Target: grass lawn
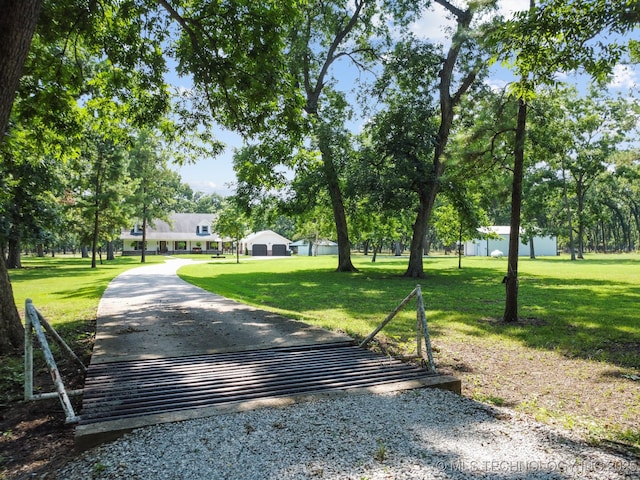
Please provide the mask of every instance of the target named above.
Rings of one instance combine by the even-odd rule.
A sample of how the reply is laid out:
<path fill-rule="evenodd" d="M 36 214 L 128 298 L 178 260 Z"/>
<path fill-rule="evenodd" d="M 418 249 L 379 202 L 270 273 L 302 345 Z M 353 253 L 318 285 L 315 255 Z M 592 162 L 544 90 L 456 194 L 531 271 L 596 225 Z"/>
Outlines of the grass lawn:
<path fill-rule="evenodd" d="M 91 260 L 69 255 L 65 256 L 37 258 L 29 256 L 22 259 L 23 269 L 9 271 L 16 304 L 23 318 L 25 299 L 31 298 L 35 306 L 56 329 L 87 366 L 93 345 L 97 308 L 101 297 L 111 279 L 126 270 L 140 265 L 140 257 L 120 257 L 91 269 Z M 58 399 L 23 402 L 23 354 L 0 357 L 0 480 L 11 478 L 28 478 L 39 476 L 37 472 L 48 474 L 73 455 L 74 426 L 64 424 L 65 417 Z M 68 389 L 82 388 L 84 380 L 76 365 L 61 354 L 55 343 L 50 341 L 56 362 Z M 45 364 L 41 350 L 37 347 L 34 351 L 34 374 L 36 391 L 54 392 Z M 74 407 L 78 412 L 80 397 L 71 397 Z M 165 261 L 162 257 L 149 256 L 147 262 Z"/>
<path fill-rule="evenodd" d="M 91 259 L 77 256 L 59 256 L 55 257 L 27 257 L 22 259 L 23 268 L 9 271 L 16 303 L 22 314 L 26 298 L 31 298 L 35 306 L 56 326 L 89 320 L 94 320 L 99 301 L 110 280 L 124 271 L 140 265 L 140 257 L 118 257 L 113 261 L 105 262 L 94 269 L 90 269 Z M 164 261 L 164 257 L 148 256 L 147 263 Z"/>
<path fill-rule="evenodd" d="M 538 419 L 585 433 L 593 439 L 607 439 L 640 445 L 640 318 L 637 313 L 640 296 L 640 256 L 632 255 L 589 256 L 585 261 L 571 262 L 568 257 L 521 259 L 519 266 L 520 285 L 519 300 L 521 321 L 513 326 L 500 322 L 504 306 L 505 289 L 501 282 L 506 270 L 506 259 L 463 257 L 462 269 L 457 269 L 457 257 L 437 256 L 425 258 L 426 279 L 420 280 L 438 367 L 461 377 L 465 394 L 501 406 L 507 406 L 535 415 Z M 372 331 L 416 285 L 416 281 L 401 277 L 406 265 L 407 258 L 381 257 L 373 265 L 368 257 L 354 256 L 354 263 L 360 271 L 352 274 L 335 273 L 336 257 L 299 257 L 263 260 L 241 258 L 240 265 L 229 259 L 183 267 L 178 273 L 183 279 L 224 296 L 267 309 L 326 328 L 344 331 L 360 339 Z M 396 351 L 415 349 L 415 305 L 414 301 L 382 331 L 385 344 Z"/>

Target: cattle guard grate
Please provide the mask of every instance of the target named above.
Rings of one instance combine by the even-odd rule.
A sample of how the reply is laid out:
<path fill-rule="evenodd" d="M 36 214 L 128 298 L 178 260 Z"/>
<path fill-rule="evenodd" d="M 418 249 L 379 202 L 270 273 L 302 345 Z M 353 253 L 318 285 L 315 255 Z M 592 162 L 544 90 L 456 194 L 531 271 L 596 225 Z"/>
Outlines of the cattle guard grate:
<path fill-rule="evenodd" d="M 260 350 L 98 364 L 89 367 L 85 384 L 80 425 L 128 419 L 148 415 L 220 406 L 266 398 L 301 395 L 362 388 L 421 379 L 438 376 L 425 370 L 347 343 L 289 347 Z"/>

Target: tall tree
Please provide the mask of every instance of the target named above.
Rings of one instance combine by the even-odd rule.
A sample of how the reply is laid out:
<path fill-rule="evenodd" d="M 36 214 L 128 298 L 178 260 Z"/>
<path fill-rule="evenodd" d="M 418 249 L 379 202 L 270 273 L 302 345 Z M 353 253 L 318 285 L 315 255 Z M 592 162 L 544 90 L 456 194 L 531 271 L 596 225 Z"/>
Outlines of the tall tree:
<path fill-rule="evenodd" d="M 284 129 L 276 123 L 263 135 L 253 139 L 262 146 L 256 153 L 257 160 L 239 165 L 238 177 L 242 179 L 255 179 L 268 187 L 274 180 L 271 175 L 278 165 L 284 164 L 306 176 L 311 168 L 315 170 L 327 192 L 333 214 L 338 245 L 338 270 L 347 272 L 356 270 L 351 261 L 351 244 L 343 190 L 344 152 L 349 136 L 346 126 L 351 110 L 345 95 L 338 87 L 340 73 L 351 67 L 363 72 L 367 69 L 376 55 L 374 43 L 384 37 L 386 25 L 376 2 L 371 0 L 334 0 L 327 2 L 314 0 L 300 6 L 300 15 L 296 22 L 288 24 L 287 42 L 283 48 L 287 53 L 286 76 L 291 79 L 295 97 L 299 99 L 304 113 L 295 118 L 298 127 Z M 317 156 L 311 152 L 295 155 L 305 148 L 320 152 Z M 305 146 L 301 141 L 301 132 L 309 140 Z"/>
<path fill-rule="evenodd" d="M 514 173 L 512 187 L 511 235 L 507 274 L 505 278 L 506 298 L 503 318 L 504 322 L 516 322 L 518 318 L 518 240 L 520 232 L 520 215 L 522 199 L 522 176 L 524 160 L 524 146 L 528 103 L 535 94 L 535 86 L 543 84 L 555 84 L 558 71 L 584 70 L 599 80 L 604 80 L 626 51 L 616 39 L 610 42 L 594 40 L 598 35 L 605 33 L 624 34 L 636 27 L 640 19 L 640 5 L 636 2 L 595 2 L 585 3 L 577 1 L 555 0 L 542 0 L 536 4 L 535 0 L 530 0 L 529 10 L 515 15 L 514 19 L 505 23 L 502 29 L 493 34 L 493 42 L 500 47 L 497 57 L 510 60 L 519 81 L 512 86 L 512 91 L 518 102 L 518 109 L 514 153 Z"/>
<path fill-rule="evenodd" d="M 464 11 L 446 0 L 435 0 L 455 18 L 456 25 L 449 48 L 442 52 L 439 47 L 413 40 L 400 43 L 387 65 L 381 83 L 382 101 L 389 105 L 377 118 L 376 124 L 381 125 L 374 141 L 378 146 L 378 151 L 389 165 L 402 171 L 399 178 L 405 177 L 403 189 L 408 189 L 416 193 L 415 218 L 410 248 L 410 256 L 405 277 L 424 277 L 423 258 L 430 219 L 445 170 L 445 153 L 454 124 L 455 113 L 460 103 L 473 86 L 488 63 L 488 57 L 479 44 L 482 34 L 490 25 L 472 25 L 474 16 L 494 7 L 495 2 L 471 3 Z"/>
<path fill-rule="evenodd" d="M 481 36 L 482 27 L 476 35 L 470 33 L 471 24 L 475 14 L 481 13 L 483 7 L 494 7 L 495 3 L 477 4 L 471 1 L 465 11 L 445 0 L 436 0 L 436 2 L 446 8 L 456 21 L 456 29 L 451 40 L 451 44 L 444 58 L 439 75 L 440 79 L 438 87 L 439 117 L 438 131 L 434 140 L 433 163 L 426 179 L 414 225 L 414 230 L 411 243 L 409 264 L 404 276 L 415 277 L 423 277 L 424 273 L 422 257 L 428 224 L 439 187 L 439 180 L 445 169 L 444 156 L 453 124 L 455 111 L 463 97 L 475 82 L 481 69 L 486 66 L 487 59 L 482 53 L 477 41 Z M 455 82 L 454 73 L 460 69 L 458 82 Z M 463 55 L 464 50 L 468 56 Z"/>
<path fill-rule="evenodd" d="M 601 89 L 591 88 L 586 96 L 578 97 L 575 93 L 567 98 L 565 104 L 570 122 L 573 141 L 567 153 L 565 166 L 571 178 L 576 201 L 577 241 L 577 257 L 583 258 L 585 247 L 585 237 L 589 222 L 587 218 L 589 192 L 600 177 L 605 174 L 608 160 L 619 147 L 631 139 L 628 135 L 636 125 L 637 119 L 633 112 L 633 105 L 625 98 L 611 98 Z"/>
<path fill-rule="evenodd" d="M 28 52 L 37 23 L 41 5 L 41 0 L 2 0 L 0 6 L 0 143 L 3 141 L 17 89 Z M 0 247 L 0 355 L 22 347 L 24 339 L 23 328 L 13 297 L 13 292 L 6 266 L 4 249 Z"/>
<path fill-rule="evenodd" d="M 212 230 L 222 237 L 230 237 L 236 244 L 236 262 L 240 264 L 240 246 L 239 241 L 247 235 L 250 231 L 249 226 L 249 222 L 241 207 L 234 203 L 232 199 L 226 199 L 221 210 L 214 221 L 212 226 Z"/>
<path fill-rule="evenodd" d="M 97 268 L 97 257 L 101 252 L 101 245 L 104 240 L 108 240 L 105 235 L 112 231 L 110 219 L 119 217 L 126 219 L 127 215 L 120 215 L 124 199 L 130 187 L 127 176 L 127 157 L 125 148 L 112 139 L 95 132 L 88 132 L 82 153 L 74 162 L 74 169 L 76 176 L 76 205 L 83 220 L 83 239 L 91 248 L 91 268 Z"/>
<path fill-rule="evenodd" d="M 6 225 L 0 226 L 0 242 L 8 246 L 7 265 L 8 269 L 21 268 L 21 253 L 24 239 L 34 244 L 39 243 L 48 232 L 54 232 L 58 222 L 57 217 L 61 214 L 58 199 L 62 191 L 62 184 L 60 164 L 50 156 L 39 158 L 23 150 L 24 157 L 16 158 L 13 153 L 6 152 L 0 165 L 0 174 L 3 178 L 1 188 L 5 189 L 6 200 L 0 203 L 0 218 L 5 220 Z M 10 140 L 0 147 L 0 151 L 10 143 Z"/>
<path fill-rule="evenodd" d="M 134 193 L 130 200 L 134 206 L 136 218 L 142 221 L 142 244 L 141 263 L 146 263 L 146 239 L 147 227 L 153 227 L 156 220 L 168 221 L 169 216 L 176 202 L 176 192 L 179 188 L 180 182 L 179 176 L 168 168 L 168 162 L 165 152 L 162 151 L 160 138 L 148 129 L 140 131 L 133 141 L 133 145 L 129 153 L 130 158 L 129 165 L 129 175 L 134 181 Z"/>

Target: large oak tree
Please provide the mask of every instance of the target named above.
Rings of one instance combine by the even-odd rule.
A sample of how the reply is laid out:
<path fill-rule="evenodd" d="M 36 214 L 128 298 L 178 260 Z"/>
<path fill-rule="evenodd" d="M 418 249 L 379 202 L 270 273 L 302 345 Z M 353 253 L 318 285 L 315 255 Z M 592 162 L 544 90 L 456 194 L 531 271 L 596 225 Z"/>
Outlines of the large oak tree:
<path fill-rule="evenodd" d="M 37 23 L 41 5 L 41 0 L 1 0 L 0 6 L 0 143 L 6 131 L 12 107 L 24 65 Z M 22 323 L 13 299 L 13 292 L 5 263 L 5 256 L 4 249 L 0 248 L 0 354 L 6 353 L 22 346 L 24 339 Z"/>

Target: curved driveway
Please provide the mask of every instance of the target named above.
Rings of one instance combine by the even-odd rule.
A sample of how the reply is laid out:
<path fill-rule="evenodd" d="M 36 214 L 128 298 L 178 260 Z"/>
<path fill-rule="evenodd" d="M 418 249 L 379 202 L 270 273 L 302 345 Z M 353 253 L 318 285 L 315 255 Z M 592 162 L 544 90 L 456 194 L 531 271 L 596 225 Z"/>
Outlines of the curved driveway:
<path fill-rule="evenodd" d="M 193 261 L 181 259 L 168 259 L 165 263 L 143 266 L 126 271 L 114 279 L 107 288 L 99 304 L 92 364 L 129 360 L 173 357 L 234 351 L 251 350 L 283 346 L 295 346 L 350 341 L 348 337 L 317 328 L 230 300 L 185 282 L 176 275 L 177 269 Z"/>

